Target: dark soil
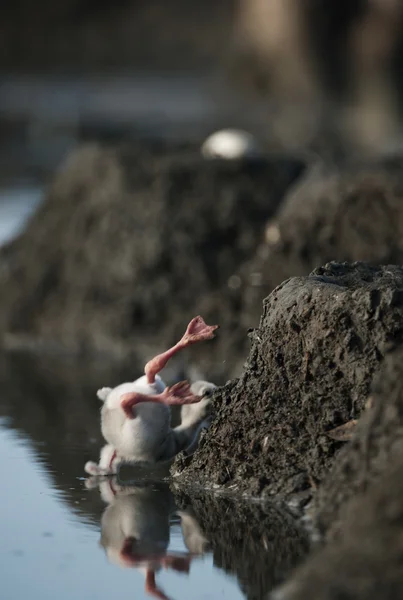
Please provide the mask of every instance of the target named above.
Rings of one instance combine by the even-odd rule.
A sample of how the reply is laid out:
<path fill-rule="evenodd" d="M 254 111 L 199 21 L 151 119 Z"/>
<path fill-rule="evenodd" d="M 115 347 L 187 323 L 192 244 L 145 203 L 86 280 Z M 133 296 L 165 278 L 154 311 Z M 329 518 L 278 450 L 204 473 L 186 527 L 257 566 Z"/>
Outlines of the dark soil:
<path fill-rule="evenodd" d="M 216 416 L 193 459 L 178 459 L 173 470 L 179 481 L 194 482 L 211 487 L 220 486 L 252 495 L 278 494 L 305 502 L 309 499 L 310 489 L 317 486 L 329 469 L 342 443 L 327 437 L 326 432 L 359 416 L 369 395 L 372 380 L 390 343 L 400 341 L 403 335 L 403 268 L 395 266 L 373 266 L 363 263 L 346 264 L 331 263 L 314 271 L 310 276 L 290 279 L 274 290 L 264 303 L 260 327 L 251 332 L 252 346 L 246 369 L 242 377 L 221 388 L 215 395 Z"/>
<path fill-rule="evenodd" d="M 175 503 L 183 510 L 191 511 L 209 543 L 209 548 L 213 554 L 214 566 L 237 577 L 240 587 L 248 600 L 260 600 L 276 585 L 283 581 L 292 568 L 307 554 L 309 547 L 308 537 L 303 528 L 297 525 L 291 515 L 285 510 L 272 505 L 261 506 L 225 497 L 189 490 L 189 494 L 180 491 L 174 487 Z"/>
<path fill-rule="evenodd" d="M 0 333 L 7 346 L 20 347 L 35 343 L 50 348 L 62 347 L 73 354 L 104 352 L 127 358 L 137 357 L 139 363 L 178 339 L 190 318 L 201 313 L 206 321 L 221 324 L 220 340 L 193 348 L 183 355 L 197 357 L 199 369 L 204 377 L 219 381 L 239 370 L 247 354 L 246 330 L 251 323 L 240 320 L 241 303 L 238 277 L 234 276 L 240 264 L 252 258 L 261 239 L 267 219 L 272 216 L 288 187 L 302 171 L 303 163 L 299 160 L 272 158 L 252 162 L 204 161 L 195 149 L 173 151 L 138 149 L 134 147 L 88 146 L 77 151 L 56 177 L 45 200 L 21 237 L 0 252 Z M 260 305 L 254 319 L 261 314 Z"/>
<path fill-rule="evenodd" d="M 285 600 L 297 600 L 313 596 L 319 600 L 346 599 L 357 600 L 375 597 L 390 600 L 402 597 L 403 577 L 401 566 L 403 551 L 403 380 L 403 350 L 401 346 L 386 357 L 382 368 L 374 380 L 371 402 L 360 421 L 354 438 L 338 456 L 333 467 L 320 487 L 315 501 L 316 519 L 322 533 L 326 533 L 327 547 L 309 560 L 305 566 L 298 571 L 278 597 Z"/>
<path fill-rule="evenodd" d="M 324 549 L 310 559 L 301 569 L 297 571 L 286 586 L 270 597 L 274 600 L 305 600 L 310 597 L 319 600 L 367 600 L 372 597 L 384 600 L 396 600 L 402 597 L 403 583 L 402 558 L 403 554 L 403 463 L 401 453 L 392 466 L 387 468 L 364 497 L 358 497 L 351 503 L 349 513 L 343 523 L 340 540 Z"/>
<path fill-rule="evenodd" d="M 403 264 L 403 157 L 395 157 L 379 161 L 356 164 L 338 169 L 317 165 L 293 187 L 266 230 L 266 242 L 259 247 L 253 260 L 243 266 L 241 277 L 244 287 L 244 313 L 254 315 L 261 305 L 261 300 L 277 285 L 291 276 L 307 275 L 315 268 L 330 261 L 366 261 L 376 264 Z M 251 286 L 251 273 L 255 281 Z"/>
<path fill-rule="evenodd" d="M 371 401 L 371 405 L 361 419 L 354 438 L 340 454 L 332 469 L 319 490 L 316 500 L 316 522 L 321 533 L 326 533 L 328 539 L 336 537 L 340 530 L 344 531 L 345 512 L 349 510 L 350 498 L 362 496 L 403 453 L 403 351 L 399 349 L 388 356 L 381 371 L 375 379 Z"/>

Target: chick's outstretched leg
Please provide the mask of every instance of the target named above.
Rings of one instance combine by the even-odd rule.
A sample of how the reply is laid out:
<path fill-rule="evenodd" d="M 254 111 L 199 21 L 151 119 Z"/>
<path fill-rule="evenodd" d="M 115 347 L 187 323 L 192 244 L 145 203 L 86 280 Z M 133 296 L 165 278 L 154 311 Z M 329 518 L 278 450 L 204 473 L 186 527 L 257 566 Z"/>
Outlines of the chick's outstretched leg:
<path fill-rule="evenodd" d="M 169 359 L 182 349 L 192 344 L 214 338 L 217 325 L 210 326 L 206 324 L 201 316 L 197 316 L 190 321 L 185 333 L 179 342 L 163 353 L 158 355 L 149 361 L 145 367 L 145 373 L 147 377 L 147 381 L 151 384 L 155 382 L 155 377 L 165 366 Z"/>

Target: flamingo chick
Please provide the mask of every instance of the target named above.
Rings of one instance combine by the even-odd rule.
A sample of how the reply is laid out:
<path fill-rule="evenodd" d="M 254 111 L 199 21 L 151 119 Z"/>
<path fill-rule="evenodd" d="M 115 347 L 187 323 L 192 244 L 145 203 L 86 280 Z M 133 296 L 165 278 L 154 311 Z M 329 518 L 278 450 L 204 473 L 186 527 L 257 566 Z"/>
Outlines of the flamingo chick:
<path fill-rule="evenodd" d="M 145 365 L 145 375 L 132 382 L 121 384 L 114 388 L 102 388 L 96 393 L 103 402 L 101 412 L 101 427 L 103 436 L 108 443 L 101 451 L 99 465 L 91 461 L 86 463 L 85 470 L 91 475 L 107 475 L 117 473 L 120 463 L 141 462 L 156 463 L 170 460 L 181 451 L 193 452 L 196 448 L 199 435 L 202 428 L 208 425 L 211 402 L 209 397 L 216 386 L 210 382 L 198 381 L 191 385 L 184 380 L 168 388 L 158 374 L 175 354 L 182 349 L 192 344 L 213 338 L 218 327 L 206 325 L 202 317 L 198 316 L 191 320 L 181 340 L 165 352 L 156 356 Z M 171 405 L 182 405 L 181 424 L 171 429 Z"/>

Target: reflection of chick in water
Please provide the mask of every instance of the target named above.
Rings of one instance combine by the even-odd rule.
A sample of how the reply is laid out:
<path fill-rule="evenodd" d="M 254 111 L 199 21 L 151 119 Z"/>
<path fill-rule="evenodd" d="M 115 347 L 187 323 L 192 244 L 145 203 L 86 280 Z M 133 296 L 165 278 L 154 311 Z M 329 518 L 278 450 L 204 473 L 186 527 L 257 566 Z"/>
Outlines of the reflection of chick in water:
<path fill-rule="evenodd" d="M 176 511 L 173 495 L 166 484 L 141 484 L 135 487 L 118 485 L 116 478 L 93 478 L 87 480 L 87 487 L 99 486 L 102 498 L 108 505 L 101 519 L 101 544 L 105 550 L 109 561 L 122 567 L 139 569 L 144 572 L 146 577 L 145 588 L 146 592 L 154 597 L 164 600 L 168 597 L 157 587 L 154 574 L 162 568 L 171 569 L 179 573 L 189 573 L 191 560 L 205 552 L 208 544 L 193 516 L 189 513 Z M 167 552 L 170 539 L 170 517 L 176 513 L 181 517 L 182 529 L 185 544 L 189 552 Z"/>

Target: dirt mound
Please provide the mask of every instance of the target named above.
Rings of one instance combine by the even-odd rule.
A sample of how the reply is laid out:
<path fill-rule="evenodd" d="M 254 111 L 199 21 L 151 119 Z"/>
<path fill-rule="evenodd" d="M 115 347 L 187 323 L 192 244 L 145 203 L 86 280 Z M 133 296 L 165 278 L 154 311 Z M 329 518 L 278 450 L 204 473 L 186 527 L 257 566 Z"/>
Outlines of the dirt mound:
<path fill-rule="evenodd" d="M 349 501 L 352 497 L 364 495 L 367 490 L 403 452 L 403 350 L 398 350 L 390 355 L 385 361 L 384 366 L 374 382 L 370 406 L 360 421 L 353 439 L 340 454 L 332 469 L 319 490 L 316 501 L 317 525 L 322 533 L 327 533 L 328 538 L 336 537 L 343 525 L 345 513 L 349 506 Z"/>
<path fill-rule="evenodd" d="M 393 599 L 401 597 L 403 586 L 401 559 L 403 548 L 403 505 L 401 500 L 403 493 L 403 350 L 401 347 L 386 357 L 382 368 L 374 380 L 370 406 L 360 420 L 354 438 L 339 455 L 319 490 L 315 503 L 318 524 L 322 532 L 327 532 L 328 546 L 308 562 L 275 597 L 286 600 L 295 600 L 313 595 L 320 600 L 330 600 L 342 597 L 347 600 L 374 597 Z"/>
<path fill-rule="evenodd" d="M 336 170 L 319 165 L 311 170 L 304 179 L 295 185 L 266 229 L 265 242 L 259 247 L 253 260 L 244 267 L 240 276 L 244 284 L 244 313 L 254 315 L 261 305 L 261 300 L 277 285 L 291 276 L 307 275 L 315 268 L 330 261 L 366 261 L 376 264 L 403 264 L 403 157 L 395 157 L 384 160 L 353 165 Z M 251 286 L 251 276 L 255 280 Z"/>
<path fill-rule="evenodd" d="M 221 323 L 222 334 L 217 344 L 210 344 L 190 354 L 201 361 L 199 366 L 210 379 L 221 379 L 228 376 L 246 356 L 247 338 L 237 321 L 240 309 L 238 281 L 234 274 L 242 262 L 252 257 L 263 233 L 265 222 L 275 211 L 286 189 L 304 168 L 300 160 L 270 159 L 245 163 L 203 160 L 197 152 L 191 150 L 168 153 L 141 148 L 88 146 L 76 151 L 56 177 L 43 203 L 20 238 L 0 252 L 0 282 L 2 289 L 0 305 L 0 331 L 7 345 L 23 346 L 33 341 L 48 347 L 61 345 L 72 353 L 108 352 L 120 356 L 137 355 L 140 361 L 176 340 L 190 318 L 199 313 L 212 322 Z M 231 356 L 232 363 L 224 363 Z"/>
<path fill-rule="evenodd" d="M 263 598 L 274 586 L 280 583 L 297 563 L 307 554 L 309 547 L 308 536 L 301 526 L 298 526 L 293 518 L 287 511 L 270 504 L 262 506 L 225 497 L 193 491 L 188 495 L 174 486 L 175 502 L 181 509 L 192 513 L 205 537 L 213 554 L 214 566 L 237 577 L 241 590 L 249 600 Z"/>
<path fill-rule="evenodd" d="M 244 375 L 217 391 L 215 399 L 216 417 L 193 459 L 177 459 L 173 472 L 182 480 L 210 486 L 221 486 L 253 495 L 266 494 L 299 495 L 301 502 L 307 501 L 311 486 L 316 486 L 333 463 L 335 452 L 343 445 L 327 436 L 328 431 L 360 415 L 368 396 L 373 375 L 377 371 L 389 342 L 403 339 L 403 268 L 395 266 L 371 266 L 364 263 L 345 264 L 331 263 L 316 270 L 308 277 L 290 279 L 274 290 L 265 301 L 260 326 L 251 333 L 252 346 Z"/>
<path fill-rule="evenodd" d="M 305 600 L 312 597 L 316 600 L 364 600 L 370 598 L 382 598 L 382 600 L 395 600 L 402 597 L 403 583 L 403 572 L 401 566 L 403 550 L 403 462 L 400 456 L 396 463 L 390 467 L 364 497 L 358 498 L 351 503 L 349 514 L 343 524 L 340 540 L 323 549 L 298 570 L 287 584 L 271 596 L 272 600 Z"/>

